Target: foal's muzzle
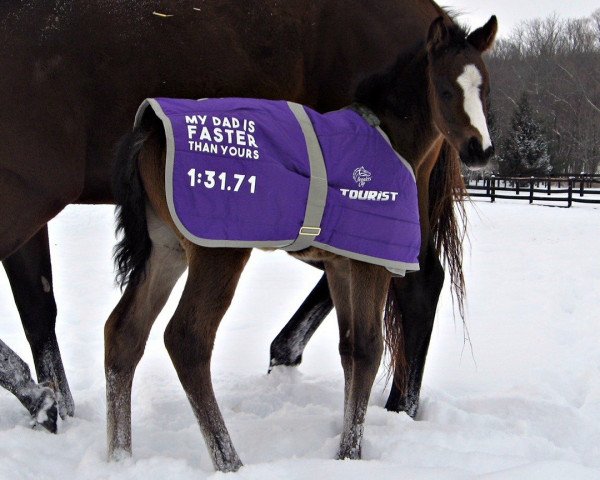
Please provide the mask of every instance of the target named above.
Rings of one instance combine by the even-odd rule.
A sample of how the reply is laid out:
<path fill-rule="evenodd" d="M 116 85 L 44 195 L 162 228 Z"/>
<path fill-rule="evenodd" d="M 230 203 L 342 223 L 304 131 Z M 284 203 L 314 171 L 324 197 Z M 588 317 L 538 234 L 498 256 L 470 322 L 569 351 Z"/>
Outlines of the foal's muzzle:
<path fill-rule="evenodd" d="M 471 137 L 465 146 L 461 149 L 460 156 L 462 161 L 468 168 L 473 169 L 483 168 L 487 165 L 495 150 L 493 145 L 484 150 L 481 141 L 476 137 Z"/>

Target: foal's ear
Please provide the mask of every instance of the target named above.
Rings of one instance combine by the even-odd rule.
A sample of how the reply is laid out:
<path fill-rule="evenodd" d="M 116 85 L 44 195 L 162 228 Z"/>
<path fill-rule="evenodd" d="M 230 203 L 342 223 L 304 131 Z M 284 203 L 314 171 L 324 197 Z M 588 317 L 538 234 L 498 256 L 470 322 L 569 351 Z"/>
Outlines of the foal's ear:
<path fill-rule="evenodd" d="M 484 26 L 477 29 L 470 34 L 467 38 L 468 42 L 481 52 L 484 52 L 491 48 L 497 33 L 498 27 L 497 17 L 493 15 Z"/>
<path fill-rule="evenodd" d="M 444 22 L 444 18 L 440 16 L 431 23 L 428 34 L 427 43 L 428 50 L 432 52 L 442 48 L 448 45 L 449 41 L 449 34 L 448 29 Z"/>

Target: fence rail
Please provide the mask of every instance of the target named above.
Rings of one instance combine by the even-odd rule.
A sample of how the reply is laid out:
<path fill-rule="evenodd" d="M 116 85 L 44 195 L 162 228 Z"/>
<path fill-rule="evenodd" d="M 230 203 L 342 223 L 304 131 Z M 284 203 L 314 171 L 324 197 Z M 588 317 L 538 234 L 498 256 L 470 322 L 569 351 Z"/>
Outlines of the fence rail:
<path fill-rule="evenodd" d="M 600 204 L 600 175 L 581 174 L 573 175 L 567 175 L 562 176 L 540 177 L 506 177 L 493 175 L 483 178 L 465 178 L 466 187 L 471 197 L 490 198 L 492 203 L 498 199 L 527 200 L 531 205 L 534 201 L 541 202 L 565 202 L 568 209 L 573 203 Z M 515 192 L 510 196 L 505 192 Z"/>

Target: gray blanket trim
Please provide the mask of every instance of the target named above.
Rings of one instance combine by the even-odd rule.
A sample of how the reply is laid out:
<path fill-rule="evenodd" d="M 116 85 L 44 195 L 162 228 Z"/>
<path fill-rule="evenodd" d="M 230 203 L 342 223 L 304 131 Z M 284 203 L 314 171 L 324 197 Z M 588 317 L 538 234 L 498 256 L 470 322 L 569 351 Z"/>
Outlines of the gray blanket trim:
<path fill-rule="evenodd" d="M 291 102 L 287 102 L 290 109 L 296 118 L 302 130 L 306 143 L 308 153 L 310 168 L 310 183 L 306 209 L 302 227 L 296 240 L 290 245 L 283 248 L 283 250 L 291 252 L 305 249 L 311 246 L 320 232 L 320 227 L 325 207 L 328 188 L 327 174 L 323 154 L 313 126 L 303 106 L 299 104 Z"/>
<path fill-rule="evenodd" d="M 329 245 L 318 242 L 312 242 L 314 247 L 342 256 L 367 263 L 383 266 L 394 275 L 403 277 L 408 272 L 418 271 L 420 268 L 418 263 L 410 263 L 383 259 L 340 249 Z"/>
<path fill-rule="evenodd" d="M 198 237 L 187 230 L 178 217 L 174 206 L 173 195 L 173 176 L 175 151 L 173 130 L 170 120 L 155 99 L 146 99 L 139 108 L 135 117 L 134 127 L 138 127 L 147 108 L 150 107 L 162 122 L 165 130 L 166 144 L 166 163 L 165 180 L 166 198 L 169 210 L 175 224 L 184 237 L 196 244 L 207 247 L 254 248 L 278 248 L 290 251 L 294 251 L 313 246 L 332 253 L 367 263 L 383 266 L 395 276 L 404 276 L 408 272 L 419 270 L 419 264 L 388 260 L 347 251 L 314 241 L 315 235 L 301 235 L 296 239 L 291 239 L 279 241 L 247 241 L 211 240 Z M 307 207 L 303 226 L 314 227 L 320 225 L 323 212 L 318 213 L 319 205 L 318 200 L 314 208 Z M 313 176 L 315 180 L 316 196 L 322 188 L 321 180 L 325 180 L 325 190 L 323 204 L 323 209 L 327 191 L 326 170 L 321 177 L 316 177 L 313 162 L 313 158 L 309 153 L 311 169 L 311 183 L 309 189 L 309 205 L 313 186 Z M 297 246 L 302 237 L 308 237 L 308 246 L 290 250 L 289 247 Z M 306 116 L 314 136 L 314 129 L 301 105 L 288 102 L 292 111 L 296 114 L 292 106 L 298 105 Z M 397 153 L 399 159 L 407 166 L 414 179 L 414 175 L 411 165 Z M 316 145 L 321 156 L 322 168 L 325 169 L 321 150 L 315 135 Z M 298 119 L 307 139 L 307 145 L 310 153 L 309 138 L 305 132 L 303 122 Z M 378 126 L 377 129 L 387 142 L 391 144 L 386 134 Z M 318 214 L 318 223 L 307 223 L 307 218 L 310 214 L 308 220 L 317 219 L 316 215 Z"/>

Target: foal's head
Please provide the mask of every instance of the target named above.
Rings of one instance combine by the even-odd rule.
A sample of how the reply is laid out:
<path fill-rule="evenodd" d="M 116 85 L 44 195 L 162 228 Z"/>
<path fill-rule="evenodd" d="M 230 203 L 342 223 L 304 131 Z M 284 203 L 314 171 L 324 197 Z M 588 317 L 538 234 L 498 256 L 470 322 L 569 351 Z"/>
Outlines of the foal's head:
<path fill-rule="evenodd" d="M 429 81 L 429 101 L 434 124 L 446 139 L 460 154 L 461 160 L 469 167 L 481 167 L 486 165 L 494 150 L 486 122 L 487 102 L 489 91 L 489 78 L 487 70 L 482 59 L 482 54 L 492 46 L 497 30 L 497 19 L 493 15 L 484 26 L 467 35 L 459 27 L 446 25 L 442 16 L 432 23 L 429 30 L 427 42 Z"/>

